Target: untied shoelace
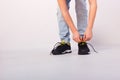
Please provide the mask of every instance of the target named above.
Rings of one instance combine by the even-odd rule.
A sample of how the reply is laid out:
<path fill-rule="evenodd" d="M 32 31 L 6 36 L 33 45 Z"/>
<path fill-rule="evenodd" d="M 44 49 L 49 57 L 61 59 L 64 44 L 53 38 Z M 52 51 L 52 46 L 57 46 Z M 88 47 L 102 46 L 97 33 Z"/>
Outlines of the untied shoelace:
<path fill-rule="evenodd" d="M 94 51 L 94 52 L 98 53 L 95 48 L 94 48 L 92 44 L 88 43 L 85 44 L 88 44 Z"/>
<path fill-rule="evenodd" d="M 60 42 L 57 42 L 54 46 L 53 50 L 54 50 L 59 46 L 65 43 Z M 94 48 L 92 44 L 88 43 L 85 44 L 87 44 L 93 49 L 95 53 L 98 53 L 95 48 Z M 52 54 L 51 52 L 50 54 Z"/>

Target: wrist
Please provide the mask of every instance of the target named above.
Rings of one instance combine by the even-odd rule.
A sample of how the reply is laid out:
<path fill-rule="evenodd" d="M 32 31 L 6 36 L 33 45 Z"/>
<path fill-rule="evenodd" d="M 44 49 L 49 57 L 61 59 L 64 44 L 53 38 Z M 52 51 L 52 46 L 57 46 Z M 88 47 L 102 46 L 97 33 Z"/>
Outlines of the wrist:
<path fill-rule="evenodd" d="M 85 29 L 92 31 L 92 27 L 90 26 L 89 26 Z"/>
<path fill-rule="evenodd" d="M 71 33 L 74 34 L 78 33 L 78 31 L 76 30 Z"/>
<path fill-rule="evenodd" d="M 71 30 L 72 34 L 77 33 L 79 31 L 75 28 Z"/>

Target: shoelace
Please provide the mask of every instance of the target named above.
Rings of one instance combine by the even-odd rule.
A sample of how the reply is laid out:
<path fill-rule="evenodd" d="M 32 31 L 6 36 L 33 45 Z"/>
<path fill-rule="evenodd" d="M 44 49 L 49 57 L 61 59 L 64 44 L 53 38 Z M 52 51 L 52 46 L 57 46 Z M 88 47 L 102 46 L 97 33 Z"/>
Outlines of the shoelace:
<path fill-rule="evenodd" d="M 88 44 L 90 47 L 91 45 L 91 47 L 94 51 L 94 52 L 98 53 L 95 48 L 94 48 L 92 44 L 88 43 L 85 44 Z"/>
<path fill-rule="evenodd" d="M 59 46 L 61 45 L 61 42 L 57 42 L 54 46 L 53 50 L 54 50 Z"/>
<path fill-rule="evenodd" d="M 94 51 L 94 52 L 98 53 L 95 49 L 92 44 L 89 43 L 85 43 L 88 44 L 90 47 L 91 45 L 91 47 Z M 82 41 L 83 39 L 83 34 L 82 36 Z"/>
<path fill-rule="evenodd" d="M 61 42 L 57 42 L 54 46 L 53 50 L 54 50 L 59 46 L 63 44 Z M 94 51 L 94 52 L 98 53 L 95 48 L 94 48 L 92 44 L 88 43 L 85 43 L 88 44 L 90 47 L 91 45 L 91 47 Z M 51 52 L 50 55 L 52 54 Z"/>
<path fill-rule="evenodd" d="M 54 46 L 53 50 L 54 50 L 59 46 L 63 44 L 61 42 L 57 42 Z M 52 52 L 49 54 L 52 55 Z"/>

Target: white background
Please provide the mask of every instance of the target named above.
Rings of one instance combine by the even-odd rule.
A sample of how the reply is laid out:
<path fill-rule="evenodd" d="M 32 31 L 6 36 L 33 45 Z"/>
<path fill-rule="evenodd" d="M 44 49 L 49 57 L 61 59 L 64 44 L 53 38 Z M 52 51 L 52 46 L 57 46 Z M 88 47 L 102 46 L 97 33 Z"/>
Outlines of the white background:
<path fill-rule="evenodd" d="M 36 52 L 36 51 L 41 53 L 45 51 L 50 51 L 55 43 L 58 41 L 59 41 L 58 28 L 56 16 L 57 1 L 53 0 L 10 0 L 0 0 L 0 52 L 4 52 L 19 51 L 31 51 Z M 94 45 L 99 47 L 100 46 L 119 46 L 120 44 L 120 0 L 98 0 L 98 10 L 94 27 L 93 32 L 94 32 L 94 36 L 91 42 Z M 72 0 L 71 4 L 71 8 L 70 10 L 73 18 L 75 21 L 74 4 L 74 0 Z M 75 41 L 74 43 L 72 39 L 72 42 L 74 45 Z"/>

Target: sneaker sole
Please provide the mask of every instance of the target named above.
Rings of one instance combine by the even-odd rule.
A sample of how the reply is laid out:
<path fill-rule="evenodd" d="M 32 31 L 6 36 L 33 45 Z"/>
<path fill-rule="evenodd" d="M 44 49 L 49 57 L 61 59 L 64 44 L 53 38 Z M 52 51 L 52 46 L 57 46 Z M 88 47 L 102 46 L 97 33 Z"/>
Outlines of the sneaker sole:
<path fill-rule="evenodd" d="M 73 52 L 71 50 L 67 50 L 63 52 L 62 53 L 62 54 L 69 53 Z"/>
<path fill-rule="evenodd" d="M 50 53 L 50 55 L 61 55 L 73 52 L 71 50 L 67 50 L 61 53 Z"/>
<path fill-rule="evenodd" d="M 78 53 L 78 55 L 89 55 L 91 53 L 87 52 L 85 53 Z"/>

